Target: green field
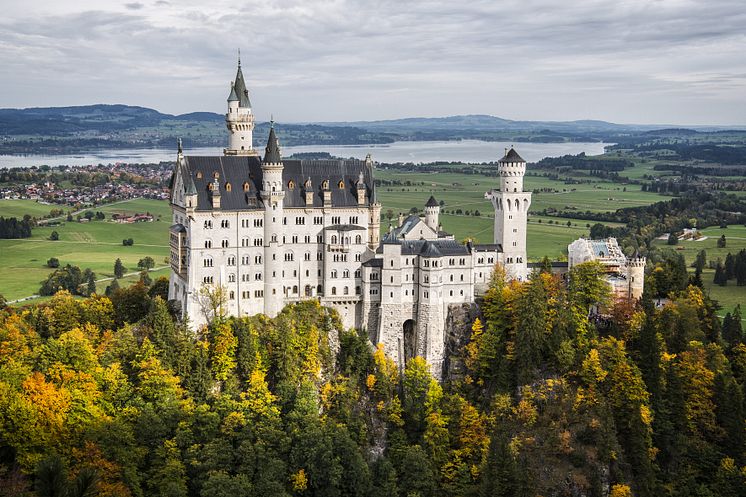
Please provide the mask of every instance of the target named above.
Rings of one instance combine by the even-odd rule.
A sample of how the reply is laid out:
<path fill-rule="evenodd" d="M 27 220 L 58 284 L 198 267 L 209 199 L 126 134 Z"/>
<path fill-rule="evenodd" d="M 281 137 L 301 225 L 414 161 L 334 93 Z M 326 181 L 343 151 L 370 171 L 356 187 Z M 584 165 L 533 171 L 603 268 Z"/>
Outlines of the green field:
<path fill-rule="evenodd" d="M 162 218 L 151 223 L 119 224 L 108 221 L 95 221 L 88 223 L 66 222 L 59 226 L 34 228 L 32 238 L 13 240 L 0 240 L 0 262 L 4 270 L 0 275 L 0 292 L 10 301 L 35 294 L 51 270 L 45 266 L 50 257 L 57 257 L 62 265 L 69 264 L 92 269 L 99 279 L 113 276 L 113 265 L 116 258 L 121 258 L 128 271 L 136 271 L 137 261 L 146 256 L 154 257 L 157 267 L 165 266 L 164 260 L 168 255 L 168 229 L 170 217 L 170 209 L 166 201 L 137 200 L 101 207 L 96 209 L 107 213 L 107 217 L 114 212 L 149 212 Z M 121 244 L 123 238 L 133 238 L 135 245 L 127 248 Z M 58 231 L 59 241 L 49 241 L 51 231 Z M 153 274 L 159 275 L 168 273 L 164 270 Z M 101 282 L 99 290 L 103 290 L 106 284 Z"/>
<path fill-rule="evenodd" d="M 412 186 L 382 186 L 378 188 L 378 198 L 382 202 L 384 215 L 389 209 L 395 214 L 392 223 L 396 226 L 398 212 L 407 213 L 413 206 L 421 210 L 431 194 L 446 203 L 442 209 L 448 212 L 440 216 L 444 230 L 454 234 L 458 240 L 471 238 L 481 243 L 491 243 L 493 239 L 493 211 L 490 202 L 484 198 L 484 193 L 497 185 L 498 178 L 452 173 L 424 174 L 385 170 L 376 170 L 376 177 L 385 180 L 397 180 L 403 183 L 410 181 Z M 536 212 L 545 209 L 570 210 L 599 212 L 612 211 L 622 207 L 646 205 L 668 198 L 657 194 L 640 191 L 639 185 L 622 186 L 606 181 L 598 181 L 591 184 L 567 185 L 563 182 L 543 177 L 527 176 L 525 180 L 526 188 L 534 191 L 544 188 L 555 189 L 558 193 L 534 192 L 531 211 Z M 531 260 L 541 259 L 545 255 L 555 259 L 566 255 L 567 245 L 580 236 L 589 236 L 588 225 L 595 222 L 573 218 L 562 218 L 530 215 L 527 234 L 528 255 Z M 458 215 L 451 213 L 457 209 L 473 211 L 478 209 L 480 216 Z M 381 230 L 386 231 L 388 227 L 388 220 L 383 220 Z M 571 221 L 572 227 L 567 227 L 566 222 Z"/>
<path fill-rule="evenodd" d="M 698 252 L 704 249 L 707 255 L 708 265 L 710 260 L 715 260 L 719 258 L 724 261 L 728 252 L 734 253 L 746 248 L 746 227 L 733 225 L 726 228 L 710 227 L 700 231 L 708 238 L 700 241 L 680 241 L 678 245 L 673 248 L 684 255 L 688 265 L 693 262 Z M 726 287 L 713 284 L 714 270 L 706 269 L 702 276 L 705 288 L 713 299 L 718 301 L 723 308 L 719 315 L 723 316 L 726 312 L 731 311 L 738 303 L 746 309 L 746 287 L 737 287 L 735 281 L 731 280 Z M 717 240 L 725 233 L 727 243 L 725 248 L 717 248 Z M 665 241 L 656 239 L 655 244 L 661 247 L 667 246 Z"/>
<path fill-rule="evenodd" d="M 39 218 L 49 215 L 52 209 L 60 209 L 67 210 L 64 206 L 46 204 L 42 204 L 32 200 L 16 200 L 0 199 L 0 216 L 5 217 L 14 217 L 21 218 L 27 214 Z"/>

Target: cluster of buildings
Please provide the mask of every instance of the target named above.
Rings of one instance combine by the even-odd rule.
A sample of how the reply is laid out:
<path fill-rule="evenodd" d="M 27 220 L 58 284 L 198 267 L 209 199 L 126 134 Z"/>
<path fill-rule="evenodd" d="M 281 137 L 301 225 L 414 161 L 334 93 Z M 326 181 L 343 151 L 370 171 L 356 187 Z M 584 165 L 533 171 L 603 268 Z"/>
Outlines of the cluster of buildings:
<path fill-rule="evenodd" d="M 381 205 L 376 194 L 373 159 L 284 160 L 273 125 L 263 155 L 251 145 L 254 118 L 248 92 L 239 61 L 236 77 L 230 88 L 227 113 L 228 145 L 221 156 L 189 156 L 179 148 L 171 182 L 172 225 L 170 229 L 171 269 L 169 299 L 178 301 L 193 326 L 201 326 L 212 316 L 204 289 L 223 288 L 227 313 L 238 317 L 261 313 L 275 317 L 286 304 L 312 298 L 338 311 L 345 326 L 366 329 L 373 343 L 382 343 L 388 355 L 401 365 L 413 356 L 424 356 L 432 366 L 435 377 L 440 377 L 445 356 L 446 324 L 453 307 L 471 303 L 486 289 L 494 266 L 501 263 L 509 277 L 520 280 L 527 278 L 526 232 L 531 193 L 522 189 L 526 163 L 513 148 L 498 162 L 499 183 L 485 195 L 495 211 L 494 244 L 461 244 L 440 227 L 440 204 L 432 196 L 424 207 L 424 217 L 408 216 L 381 236 Z"/>
<path fill-rule="evenodd" d="M 61 178 L 57 181 L 48 181 L 27 183 L 15 182 L 0 188 L 0 198 L 9 199 L 28 199 L 51 204 L 74 206 L 93 206 L 111 202 L 136 198 L 147 198 L 165 200 L 169 199 L 169 191 L 166 185 L 171 172 L 169 167 L 154 165 L 150 166 L 115 164 L 117 165 L 99 166 L 92 169 L 84 166 L 67 168 L 52 172 L 48 175 Z M 94 175 L 105 174 L 110 176 L 110 180 L 99 184 L 62 186 L 62 180 L 83 175 Z M 131 181 L 135 177 L 139 181 Z"/>

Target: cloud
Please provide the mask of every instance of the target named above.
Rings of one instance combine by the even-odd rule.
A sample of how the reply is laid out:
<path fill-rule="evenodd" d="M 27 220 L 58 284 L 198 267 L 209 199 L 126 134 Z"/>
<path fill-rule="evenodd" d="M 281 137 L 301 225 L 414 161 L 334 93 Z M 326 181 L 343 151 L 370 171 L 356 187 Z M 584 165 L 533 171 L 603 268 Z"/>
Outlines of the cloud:
<path fill-rule="evenodd" d="M 393 0 L 277 0 L 215 1 L 206 6 L 195 0 L 185 0 L 176 5 L 160 0 L 150 9 L 141 3 L 113 4 L 83 0 L 78 7 L 49 2 L 45 10 L 12 12 L 0 21 L 0 62 L 6 70 L 7 91 L 0 95 L 0 106 L 59 105 L 70 103 L 120 102 L 150 106 L 169 112 L 222 111 L 235 68 L 236 48 L 241 48 L 244 68 L 259 115 L 272 113 L 286 120 L 332 120 L 471 113 L 489 113 L 517 119 L 567 119 L 596 118 L 626 122 L 743 123 L 746 63 L 742 55 L 746 10 L 740 0 L 663 0 L 659 1 L 555 0 L 475 0 L 470 2 Z M 51 78 L 56 91 L 48 91 Z"/>

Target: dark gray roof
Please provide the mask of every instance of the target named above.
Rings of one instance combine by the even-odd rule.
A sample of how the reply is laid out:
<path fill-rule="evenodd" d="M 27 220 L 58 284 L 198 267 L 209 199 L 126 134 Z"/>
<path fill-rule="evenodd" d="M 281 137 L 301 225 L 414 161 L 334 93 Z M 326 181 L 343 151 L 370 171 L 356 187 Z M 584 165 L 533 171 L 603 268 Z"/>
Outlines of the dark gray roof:
<path fill-rule="evenodd" d="M 270 128 L 267 145 L 265 151 L 264 162 L 270 164 L 274 164 L 282 162 L 279 145 L 274 129 L 273 123 Z"/>
<path fill-rule="evenodd" d="M 261 209 L 263 205 L 259 193 L 262 183 L 261 158 L 254 156 L 235 156 L 185 156 L 183 166 L 178 161 L 176 167 L 181 169 L 187 189 L 193 188 L 197 195 L 197 210 L 213 210 L 208 187 L 216 172 L 219 176 L 219 181 L 221 188 L 221 210 Z M 358 206 L 356 183 L 362 171 L 366 186 L 366 201 L 364 205 L 370 205 L 373 191 L 373 168 L 368 166 L 364 161 L 349 159 L 347 160 L 283 160 L 283 186 L 285 191 L 284 204 L 286 208 L 305 207 L 305 184 L 310 178 L 312 194 L 313 207 L 323 207 L 322 183 L 328 181 L 333 207 Z M 227 190 L 226 183 L 231 183 L 231 191 Z M 244 191 L 245 182 L 248 186 L 248 191 Z M 288 187 L 292 180 L 293 188 Z"/>
<path fill-rule="evenodd" d="M 435 207 L 439 206 L 439 204 L 434 197 L 434 196 L 431 195 L 429 199 L 425 205 L 427 207 Z"/>
<path fill-rule="evenodd" d="M 467 247 L 453 240 L 414 240 L 410 241 L 401 241 L 401 255 L 419 255 L 425 257 L 437 257 L 457 255 L 469 255 L 469 251 Z"/>
<path fill-rule="evenodd" d="M 186 232 L 186 228 L 181 224 L 172 224 L 169 229 L 174 232 Z"/>
<path fill-rule="evenodd" d="M 384 241 L 392 240 L 396 240 L 400 238 L 404 235 L 410 232 L 421 220 L 419 216 L 411 215 L 404 219 L 400 226 L 396 227 L 392 231 L 385 234 L 384 237 Z"/>
<path fill-rule="evenodd" d="M 251 103 L 248 94 L 248 92 L 242 72 L 240 61 L 239 60 L 238 65 L 237 73 L 232 90 L 232 92 L 236 91 L 235 92 L 238 97 L 240 107 L 251 107 Z"/>
<path fill-rule="evenodd" d="M 236 93 L 234 84 L 232 84 L 231 87 L 231 92 L 227 100 L 228 102 L 235 101 L 239 101 L 239 99 Z"/>
<path fill-rule="evenodd" d="M 383 259 L 379 258 L 374 258 L 369 260 L 362 264 L 363 266 L 370 267 L 382 267 L 384 262 Z"/>
<path fill-rule="evenodd" d="M 499 162 L 525 162 L 525 160 L 516 152 L 514 148 L 511 147 L 511 148 Z"/>
<path fill-rule="evenodd" d="M 338 231 L 355 231 L 366 230 L 366 228 L 361 226 L 349 224 L 341 224 L 337 225 L 332 225 L 324 228 L 325 230 Z"/>
<path fill-rule="evenodd" d="M 502 252 L 502 248 L 500 244 L 476 244 L 472 246 L 475 251 L 493 251 Z"/>

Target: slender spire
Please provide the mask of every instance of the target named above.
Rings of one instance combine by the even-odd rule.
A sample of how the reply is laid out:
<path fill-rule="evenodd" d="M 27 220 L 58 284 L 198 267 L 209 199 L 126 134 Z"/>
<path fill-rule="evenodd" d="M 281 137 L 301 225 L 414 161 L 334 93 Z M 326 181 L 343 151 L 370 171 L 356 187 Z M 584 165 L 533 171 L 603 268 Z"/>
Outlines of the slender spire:
<path fill-rule="evenodd" d="M 177 141 L 178 147 L 178 152 L 176 152 L 180 155 L 183 155 L 182 139 L 180 138 L 179 137 Z"/>
<path fill-rule="evenodd" d="M 238 64 L 236 77 L 233 85 L 229 99 L 230 100 L 234 92 L 239 102 L 239 107 L 251 107 L 251 103 L 249 97 L 247 88 L 242 71 L 240 57 L 240 48 L 239 50 Z"/>
<path fill-rule="evenodd" d="M 272 119 L 271 123 L 267 145 L 265 150 L 264 163 L 273 164 L 281 163 L 282 161 L 280 152 L 279 145 L 275 132 L 274 127 L 274 122 Z"/>

